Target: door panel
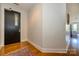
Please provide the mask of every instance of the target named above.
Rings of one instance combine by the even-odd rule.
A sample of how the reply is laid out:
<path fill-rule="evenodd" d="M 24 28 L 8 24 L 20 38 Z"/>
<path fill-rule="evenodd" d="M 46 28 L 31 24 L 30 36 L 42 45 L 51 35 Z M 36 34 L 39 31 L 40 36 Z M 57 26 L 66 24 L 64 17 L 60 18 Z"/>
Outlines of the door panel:
<path fill-rule="evenodd" d="M 20 31 L 19 33 L 20 27 L 20 13 L 19 13 L 12 11 L 5 10 L 5 27 L 4 25 L 5 29 L 5 45 L 13 43 L 20 42 Z M 15 14 L 19 15 L 17 17 L 18 20 L 17 23 L 19 25 L 15 26 Z"/>

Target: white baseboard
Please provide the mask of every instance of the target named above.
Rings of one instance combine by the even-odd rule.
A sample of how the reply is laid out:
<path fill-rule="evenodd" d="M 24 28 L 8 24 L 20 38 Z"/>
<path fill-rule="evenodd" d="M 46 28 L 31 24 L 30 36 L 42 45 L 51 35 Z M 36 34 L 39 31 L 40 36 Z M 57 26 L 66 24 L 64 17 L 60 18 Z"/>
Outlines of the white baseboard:
<path fill-rule="evenodd" d="M 67 53 L 67 50 L 66 52 L 67 49 L 55 49 L 47 48 L 43 48 L 36 44 L 31 41 L 27 40 L 27 41 L 40 51 L 44 53 Z"/>
<path fill-rule="evenodd" d="M 20 41 L 22 42 L 26 42 L 28 40 L 26 39 L 22 40 Z"/>
<path fill-rule="evenodd" d="M 27 40 L 27 41 L 40 51 L 42 52 L 43 49 L 41 47 L 29 40 Z"/>
<path fill-rule="evenodd" d="M 3 46 L 5 45 L 0 45 L 0 50 Z"/>
<path fill-rule="evenodd" d="M 67 49 L 57 49 L 47 48 L 43 48 L 43 52 L 46 53 L 67 53 L 66 50 Z"/>

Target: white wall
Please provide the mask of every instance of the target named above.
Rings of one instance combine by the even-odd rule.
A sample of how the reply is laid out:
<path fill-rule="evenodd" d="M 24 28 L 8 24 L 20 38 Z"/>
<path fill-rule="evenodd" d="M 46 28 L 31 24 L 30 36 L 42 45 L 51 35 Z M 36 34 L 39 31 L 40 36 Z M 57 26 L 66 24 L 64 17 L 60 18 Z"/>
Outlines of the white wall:
<path fill-rule="evenodd" d="M 1 48 L 1 12 L 0 14 L 0 50 Z M 0 13 L 1 11 L 1 3 L 0 5 Z"/>
<path fill-rule="evenodd" d="M 60 4 L 56 3 L 58 4 L 54 3 L 56 4 L 50 3 L 52 4 L 43 4 L 43 48 L 46 50 L 52 52 L 50 51 L 61 52 L 63 51 L 64 53 L 66 50 L 66 43 L 65 34 L 66 30 L 65 32 L 66 20 L 66 4 L 61 3 L 63 4 L 59 3 Z"/>
<path fill-rule="evenodd" d="M 6 8 L 7 9 L 12 8 L 12 10 L 17 11 L 21 13 L 21 41 L 26 41 L 27 39 L 27 14 L 26 10 L 18 6 L 11 4 L 1 4 L 1 28 L 0 26 L 1 30 L 1 45 L 4 45 L 4 9 Z"/>
<path fill-rule="evenodd" d="M 40 48 L 40 50 L 41 48 L 43 52 L 66 52 L 66 45 L 65 34 L 66 30 L 65 32 L 66 20 L 66 4 L 57 4 L 59 3 L 55 4 L 51 3 L 53 4 L 39 4 L 34 7 L 30 12 L 30 17 L 28 25 L 30 25 L 28 27 L 30 28 L 28 29 L 29 35 L 29 40 L 35 44 L 35 46 L 39 46 Z"/>
<path fill-rule="evenodd" d="M 42 46 L 42 8 L 41 4 L 36 4 L 38 5 L 34 6 L 32 10 L 30 11 L 28 23 L 28 35 L 29 41 L 30 41 L 39 46 Z"/>

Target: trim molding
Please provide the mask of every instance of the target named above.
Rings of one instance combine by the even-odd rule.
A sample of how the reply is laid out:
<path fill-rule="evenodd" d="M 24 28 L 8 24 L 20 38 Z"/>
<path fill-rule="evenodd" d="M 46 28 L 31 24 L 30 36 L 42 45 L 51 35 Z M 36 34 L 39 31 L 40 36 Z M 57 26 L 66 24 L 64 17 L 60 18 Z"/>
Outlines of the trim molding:
<path fill-rule="evenodd" d="M 43 52 L 46 53 L 67 53 L 66 50 L 67 49 L 55 49 L 47 48 L 43 48 Z"/>
<path fill-rule="evenodd" d="M 26 39 L 22 40 L 22 38 L 20 42 L 24 42 L 28 40 Z"/>
<path fill-rule="evenodd" d="M 70 43 L 70 40 L 69 40 L 66 47 L 66 53 L 68 51 Z"/>
<path fill-rule="evenodd" d="M 3 46 L 5 45 L 0 45 L 0 50 Z"/>
<path fill-rule="evenodd" d="M 67 49 L 55 49 L 47 48 L 43 48 L 29 40 L 27 40 L 27 41 L 40 51 L 44 53 L 67 53 Z"/>
<path fill-rule="evenodd" d="M 66 47 L 66 51 L 67 53 L 69 48 L 70 42 L 70 36 L 68 35 L 66 35 L 66 41 L 67 45 Z"/>
<path fill-rule="evenodd" d="M 42 50 L 44 49 L 38 45 L 37 45 L 31 41 L 29 40 L 26 41 L 28 42 L 36 48 L 41 52 L 44 52 Z"/>

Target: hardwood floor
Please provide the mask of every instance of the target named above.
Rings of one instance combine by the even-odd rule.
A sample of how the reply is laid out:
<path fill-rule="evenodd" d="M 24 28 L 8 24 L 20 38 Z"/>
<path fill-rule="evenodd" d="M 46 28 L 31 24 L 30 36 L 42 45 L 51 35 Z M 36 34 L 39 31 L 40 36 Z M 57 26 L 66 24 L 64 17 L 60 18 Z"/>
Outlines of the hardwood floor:
<path fill-rule="evenodd" d="M 70 55 L 79 56 L 79 37 L 75 38 L 71 38 L 70 40 L 69 53 Z"/>
<path fill-rule="evenodd" d="M 10 44 L 3 47 L 0 51 L 0 55 L 3 55 L 16 50 L 21 48 L 26 47 L 30 50 L 28 51 L 35 53 L 35 56 L 66 56 L 70 54 L 68 53 L 43 53 L 41 52 L 32 45 L 30 43 L 26 42 L 24 42 L 20 43 Z"/>

